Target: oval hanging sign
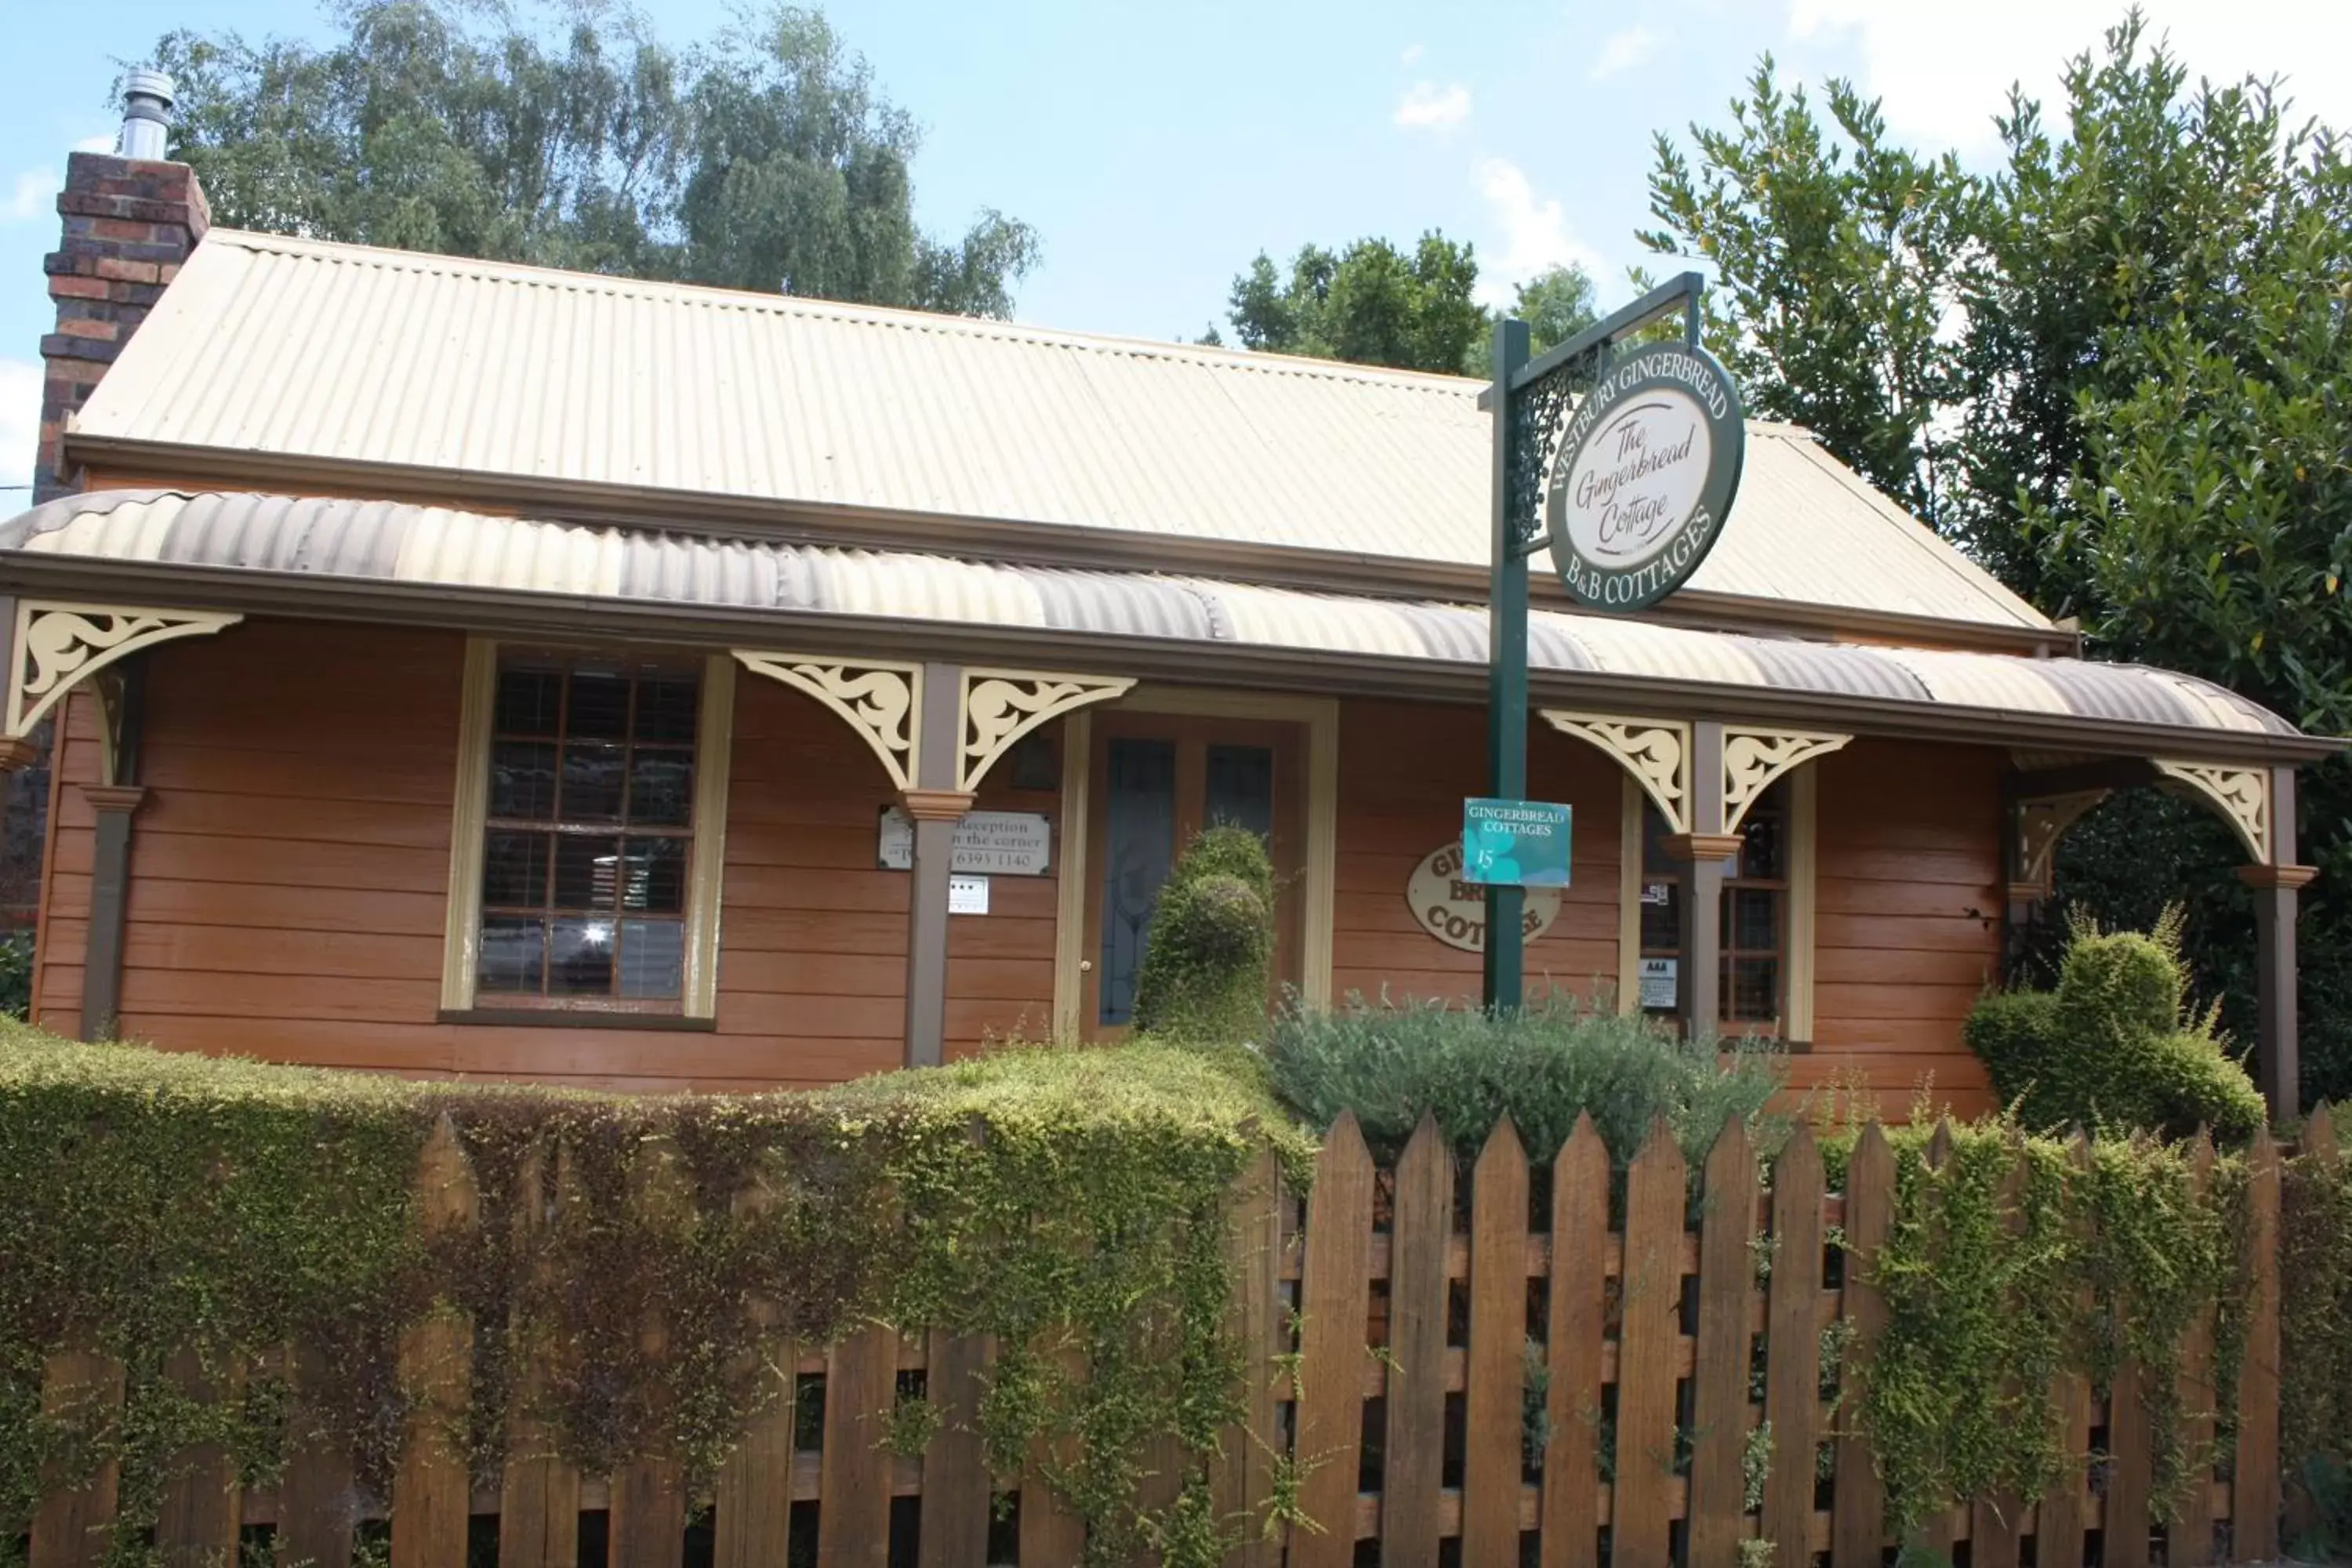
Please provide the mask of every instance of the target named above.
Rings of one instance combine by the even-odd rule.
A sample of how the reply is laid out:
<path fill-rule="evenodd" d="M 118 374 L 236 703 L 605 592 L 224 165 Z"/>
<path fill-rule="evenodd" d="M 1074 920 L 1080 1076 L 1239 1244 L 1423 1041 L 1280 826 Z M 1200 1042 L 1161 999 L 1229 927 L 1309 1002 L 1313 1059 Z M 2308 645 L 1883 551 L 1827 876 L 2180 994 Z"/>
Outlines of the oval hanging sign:
<path fill-rule="evenodd" d="M 1552 558 L 1571 595 L 1585 605 L 1611 612 L 1634 611 L 1654 603 L 1687 581 L 1718 537 L 1738 485 L 1744 457 L 1745 421 L 1738 393 L 1725 367 L 1703 349 L 1685 344 L 1655 344 L 1634 350 L 1619 358 L 1580 405 L 1566 429 L 1552 472 L 1547 508 Z"/>

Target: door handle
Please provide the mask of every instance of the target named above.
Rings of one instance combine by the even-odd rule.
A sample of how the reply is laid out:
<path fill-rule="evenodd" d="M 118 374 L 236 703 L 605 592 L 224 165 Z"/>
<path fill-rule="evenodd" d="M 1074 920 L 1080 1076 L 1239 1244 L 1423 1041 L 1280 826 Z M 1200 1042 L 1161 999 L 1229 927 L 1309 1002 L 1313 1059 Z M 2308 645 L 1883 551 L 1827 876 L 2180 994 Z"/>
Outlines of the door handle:
<path fill-rule="evenodd" d="M 1081 973 L 1091 973 L 1093 966 L 1092 960 L 1081 959 L 1078 965 L 1079 970 Z"/>

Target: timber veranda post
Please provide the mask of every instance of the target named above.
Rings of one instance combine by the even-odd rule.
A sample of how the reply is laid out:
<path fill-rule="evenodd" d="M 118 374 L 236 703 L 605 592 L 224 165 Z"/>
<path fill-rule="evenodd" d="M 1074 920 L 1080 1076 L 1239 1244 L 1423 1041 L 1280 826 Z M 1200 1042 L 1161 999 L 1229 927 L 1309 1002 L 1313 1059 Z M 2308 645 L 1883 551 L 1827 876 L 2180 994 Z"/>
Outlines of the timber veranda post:
<path fill-rule="evenodd" d="M 1519 531 L 1514 506 L 1512 381 L 1529 358 L 1529 331 L 1525 321 L 1507 318 L 1496 322 L 1494 334 L 1492 405 L 1494 424 L 1489 620 L 1488 772 L 1491 795 L 1505 800 L 1524 799 L 1527 773 L 1528 597 L 1528 552 Z M 1523 999 L 1523 888 L 1490 883 L 1485 887 L 1486 929 L 1483 945 L 1483 1003 L 1489 1012 L 1516 1012 Z"/>

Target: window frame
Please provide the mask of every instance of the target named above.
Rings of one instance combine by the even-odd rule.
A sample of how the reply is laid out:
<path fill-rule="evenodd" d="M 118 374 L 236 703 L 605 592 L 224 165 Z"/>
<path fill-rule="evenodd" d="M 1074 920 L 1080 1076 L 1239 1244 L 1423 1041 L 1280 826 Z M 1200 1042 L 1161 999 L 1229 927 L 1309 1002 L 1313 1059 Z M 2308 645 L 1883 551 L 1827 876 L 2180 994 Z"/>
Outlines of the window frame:
<path fill-rule="evenodd" d="M 1793 925 L 1794 815 L 1792 779 L 1785 795 L 1778 784 L 1756 800 L 1741 821 L 1742 850 L 1727 867 L 1718 900 L 1718 1026 L 1720 1029 L 1781 1038 L 1789 1024 Z M 1738 959 L 1769 958 L 1776 965 L 1775 1005 L 1769 1017 L 1739 1017 L 1736 1013 L 1734 976 Z M 1777 941 L 1770 949 L 1745 947 L 1738 942 L 1739 891 L 1765 892 L 1772 897 Z M 1781 875 L 1770 878 L 1744 875 L 1748 858 L 1746 835 L 1760 819 L 1777 818 L 1781 837 Z"/>
<path fill-rule="evenodd" d="M 726 653 L 702 655 L 694 752 L 695 776 L 685 907 L 681 988 L 677 1003 L 601 996 L 565 998 L 479 994 L 478 983 L 483 917 L 483 880 L 492 744 L 499 653 L 504 647 L 576 658 L 616 651 L 588 645 L 543 645 L 469 636 L 467 643 L 460 708 L 440 1011 L 443 1022 L 488 1022 L 647 1028 L 709 1026 L 715 1017 L 735 679 L 735 660 Z"/>
<path fill-rule="evenodd" d="M 1814 993 L 1818 856 L 1818 767 L 1810 762 L 1787 774 L 1787 865 L 1781 1017 L 1778 1037 L 1784 1047 L 1798 1050 L 1810 1048 L 1815 1030 Z M 1626 773 L 1621 776 L 1618 1009 L 1623 1015 L 1640 1016 L 1642 895 L 1647 879 L 1644 857 L 1649 799 L 1638 781 Z"/>

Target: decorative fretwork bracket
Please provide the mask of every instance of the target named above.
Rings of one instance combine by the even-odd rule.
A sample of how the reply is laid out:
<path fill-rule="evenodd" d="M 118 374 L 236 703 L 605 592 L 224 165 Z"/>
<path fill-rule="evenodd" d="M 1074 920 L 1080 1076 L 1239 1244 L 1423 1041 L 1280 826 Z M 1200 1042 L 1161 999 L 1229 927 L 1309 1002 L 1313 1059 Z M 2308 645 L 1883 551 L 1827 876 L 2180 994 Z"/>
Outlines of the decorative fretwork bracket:
<path fill-rule="evenodd" d="M 77 685 L 128 656 L 175 638 L 215 634 L 244 619 L 240 614 L 105 605 L 25 600 L 17 605 L 5 710 L 5 739 L 21 740 Z"/>
<path fill-rule="evenodd" d="M 1845 747 L 1853 738 L 1848 734 L 1726 726 L 1723 743 L 1724 798 L 1724 832 L 1736 834 L 1746 813 L 1776 781 L 1809 761 Z"/>
<path fill-rule="evenodd" d="M 919 736 L 916 717 L 922 710 L 923 676 L 920 665 L 886 660 L 834 658 L 814 656 L 762 652 L 738 648 L 733 655 L 747 668 L 803 692 L 834 711 L 862 738 L 883 764 L 894 785 L 901 791 L 913 787 L 919 778 Z"/>
<path fill-rule="evenodd" d="M 2164 760 L 2150 759 L 2168 786 L 2195 795 L 2216 809 L 2239 835 L 2256 864 L 2266 865 L 2273 862 L 2270 820 L 2271 774 L 2268 768 Z"/>
<path fill-rule="evenodd" d="M 960 739 L 956 789 L 973 792 L 994 763 L 1021 738 L 1049 721 L 1086 706 L 1120 697 L 1135 686 L 1135 679 L 1004 669 L 969 669 L 963 672 L 959 723 Z"/>
<path fill-rule="evenodd" d="M 2105 800 L 2112 792 L 2103 787 L 2051 796 L 2016 801 L 2011 807 L 2015 816 L 2013 851 L 2015 862 L 2010 868 L 2009 880 L 2015 886 L 2037 889 L 2039 897 L 2047 897 L 2053 884 L 2055 849 L 2066 831 L 2077 821 Z"/>
<path fill-rule="evenodd" d="M 1690 769 L 1692 752 L 1690 727 L 1684 721 L 1587 714 L 1547 709 L 1540 710 L 1543 719 L 1559 731 L 1599 748 L 1631 773 L 1658 808 L 1673 835 L 1690 832 Z"/>

